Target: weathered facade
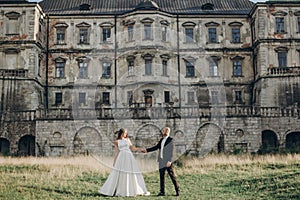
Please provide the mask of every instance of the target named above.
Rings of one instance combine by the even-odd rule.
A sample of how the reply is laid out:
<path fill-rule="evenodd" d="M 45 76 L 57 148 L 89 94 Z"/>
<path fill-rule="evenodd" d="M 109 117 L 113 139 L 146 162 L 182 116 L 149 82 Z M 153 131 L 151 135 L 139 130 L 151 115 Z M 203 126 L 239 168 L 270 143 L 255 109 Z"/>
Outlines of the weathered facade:
<path fill-rule="evenodd" d="M 149 146 L 157 141 L 162 127 L 169 125 L 176 140 L 177 153 L 203 155 L 209 152 L 253 152 L 283 149 L 299 152 L 300 136 L 300 1 L 273 1 L 255 4 L 247 0 L 174 1 L 168 0 L 119 0 L 115 1 L 45 0 L 38 4 L 25 1 L 1 1 L 0 64 L 1 97 L 0 148 L 2 154 L 33 155 L 65 155 L 88 154 L 109 155 L 113 153 L 112 144 L 115 130 L 126 127 L 135 146 Z"/>

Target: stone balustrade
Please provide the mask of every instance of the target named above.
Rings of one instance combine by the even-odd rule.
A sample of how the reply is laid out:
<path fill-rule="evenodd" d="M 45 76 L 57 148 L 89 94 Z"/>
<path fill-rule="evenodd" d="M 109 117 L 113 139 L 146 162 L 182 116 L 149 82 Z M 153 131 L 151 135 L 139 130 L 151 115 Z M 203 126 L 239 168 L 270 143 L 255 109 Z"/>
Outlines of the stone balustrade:
<path fill-rule="evenodd" d="M 300 108 L 294 107 L 285 108 L 277 107 L 234 106 L 215 106 L 211 107 L 166 107 L 132 108 L 112 108 L 90 109 L 68 109 L 64 108 L 44 110 L 33 110 L 0 112 L 1 121 L 23 121 L 44 120 L 66 120 L 87 119 L 85 120 L 94 119 L 154 119 L 169 118 L 202 118 L 225 117 L 291 117 L 300 118 Z"/>

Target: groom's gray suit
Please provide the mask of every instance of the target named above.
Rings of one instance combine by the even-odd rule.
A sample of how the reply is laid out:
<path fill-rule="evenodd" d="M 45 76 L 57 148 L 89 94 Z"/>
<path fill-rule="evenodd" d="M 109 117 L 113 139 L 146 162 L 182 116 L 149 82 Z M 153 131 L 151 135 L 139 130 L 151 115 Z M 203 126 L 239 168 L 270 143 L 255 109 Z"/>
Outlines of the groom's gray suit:
<path fill-rule="evenodd" d="M 170 167 L 166 167 L 167 162 L 173 162 L 174 160 L 174 152 L 175 148 L 174 147 L 173 138 L 169 136 L 168 136 L 165 142 L 162 153 L 162 159 L 161 156 L 161 148 L 162 142 L 164 138 L 161 139 L 158 143 L 158 144 L 152 147 L 146 149 L 148 153 L 149 152 L 159 150 L 158 159 L 159 164 L 160 180 L 160 194 L 164 195 L 165 193 L 164 180 L 165 170 L 167 170 L 170 177 L 174 185 L 176 193 L 177 195 L 180 192 L 178 182 L 177 182 L 175 174 L 173 170 L 173 165 L 172 163 Z"/>

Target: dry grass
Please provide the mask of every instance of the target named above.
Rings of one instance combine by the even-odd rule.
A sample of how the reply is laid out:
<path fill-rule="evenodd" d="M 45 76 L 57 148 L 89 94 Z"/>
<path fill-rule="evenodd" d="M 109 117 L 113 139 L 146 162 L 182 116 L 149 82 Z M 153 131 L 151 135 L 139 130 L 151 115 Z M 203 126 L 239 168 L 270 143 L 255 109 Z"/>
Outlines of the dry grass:
<path fill-rule="evenodd" d="M 288 164 L 295 163 L 300 161 L 300 154 L 273 155 L 256 155 L 254 156 L 249 154 L 239 155 L 230 155 L 218 154 L 216 155 L 209 155 L 202 159 L 197 158 L 193 157 L 185 157 L 180 159 L 184 167 L 179 171 L 182 173 L 201 173 L 205 174 L 210 170 L 212 170 L 221 165 L 223 165 L 227 168 L 233 168 L 240 167 L 244 165 L 253 165 L 253 170 L 259 170 L 262 165 L 271 164 Z"/>

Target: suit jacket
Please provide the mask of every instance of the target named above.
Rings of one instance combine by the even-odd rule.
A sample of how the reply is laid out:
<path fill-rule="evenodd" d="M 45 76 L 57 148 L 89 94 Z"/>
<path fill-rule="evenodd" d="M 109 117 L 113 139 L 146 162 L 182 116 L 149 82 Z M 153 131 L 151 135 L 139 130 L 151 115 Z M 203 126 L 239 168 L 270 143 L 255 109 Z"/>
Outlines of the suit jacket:
<path fill-rule="evenodd" d="M 168 161 L 173 162 L 174 151 L 174 147 L 173 138 L 169 136 L 166 141 L 164 145 L 163 152 L 163 158 L 160 157 L 161 149 L 161 145 L 163 138 L 161 138 L 157 145 L 154 146 L 146 149 L 148 153 L 154 151 L 159 150 L 158 158 L 159 166 L 160 168 L 165 167 L 165 166 Z"/>

